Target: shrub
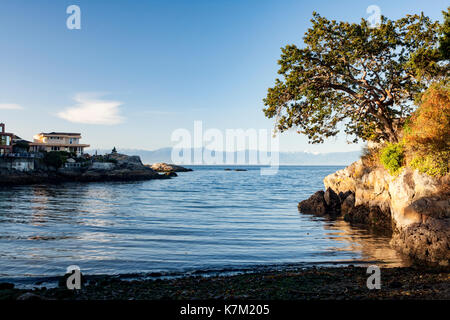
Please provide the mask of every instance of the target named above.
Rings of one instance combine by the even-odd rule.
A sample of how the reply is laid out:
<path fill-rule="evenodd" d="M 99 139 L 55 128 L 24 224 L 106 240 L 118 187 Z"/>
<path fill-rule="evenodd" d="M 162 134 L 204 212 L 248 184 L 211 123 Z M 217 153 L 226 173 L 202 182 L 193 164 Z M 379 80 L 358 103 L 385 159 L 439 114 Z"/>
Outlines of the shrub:
<path fill-rule="evenodd" d="M 420 106 L 405 123 L 404 130 L 404 141 L 408 157 L 410 167 L 418 170 L 431 176 L 440 176 L 445 175 L 449 172 L 450 138 L 450 87 L 448 83 L 441 82 L 433 84 L 422 96 Z"/>
<path fill-rule="evenodd" d="M 61 152 L 57 151 L 53 151 L 45 153 L 43 160 L 46 165 L 49 166 L 53 167 L 57 169 L 61 167 L 66 161 L 67 160 L 67 156 Z"/>
<path fill-rule="evenodd" d="M 389 172 L 392 176 L 398 174 L 401 169 L 403 165 L 404 159 L 404 149 L 402 144 L 398 143 L 389 143 L 381 150 L 380 155 L 380 161 L 383 165 Z"/>
<path fill-rule="evenodd" d="M 362 160 L 365 165 L 371 167 L 377 167 L 379 163 L 379 154 L 380 150 L 379 147 L 375 147 L 369 148 L 367 145 L 363 147 L 361 157 Z"/>
<path fill-rule="evenodd" d="M 411 168 L 416 169 L 421 173 L 425 173 L 431 176 L 445 176 L 448 172 L 448 165 L 450 153 L 448 150 L 447 152 L 443 152 L 435 154 L 431 154 L 422 156 L 416 156 L 411 160 L 410 164 L 409 164 Z"/>
<path fill-rule="evenodd" d="M 428 154 L 432 152 L 450 150 L 450 88 L 448 84 L 440 83 L 433 84 L 423 95 L 421 103 L 419 107 L 407 121 L 404 130 L 405 136 L 405 141 L 409 148 Z"/>

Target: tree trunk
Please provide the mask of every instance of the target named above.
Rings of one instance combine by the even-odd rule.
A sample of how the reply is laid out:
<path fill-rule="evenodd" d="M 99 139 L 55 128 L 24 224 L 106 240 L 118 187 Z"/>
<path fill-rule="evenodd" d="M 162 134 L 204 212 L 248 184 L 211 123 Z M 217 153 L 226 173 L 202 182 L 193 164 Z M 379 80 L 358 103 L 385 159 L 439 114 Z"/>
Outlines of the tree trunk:
<path fill-rule="evenodd" d="M 383 128 L 384 134 L 386 137 L 388 142 L 395 143 L 399 142 L 398 141 L 398 136 L 396 128 L 394 128 L 392 119 L 386 116 L 382 109 L 383 108 L 378 108 L 376 113 L 376 117 L 379 119 L 381 123 Z"/>

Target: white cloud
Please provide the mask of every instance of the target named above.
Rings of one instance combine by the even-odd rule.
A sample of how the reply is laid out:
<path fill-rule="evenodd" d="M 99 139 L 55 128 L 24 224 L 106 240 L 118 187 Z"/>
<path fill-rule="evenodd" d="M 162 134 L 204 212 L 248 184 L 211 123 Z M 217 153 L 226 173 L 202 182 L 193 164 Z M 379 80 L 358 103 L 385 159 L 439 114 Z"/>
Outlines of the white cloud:
<path fill-rule="evenodd" d="M 24 109 L 21 105 L 17 104 L 0 104 L 0 110 L 20 110 Z"/>
<path fill-rule="evenodd" d="M 119 106 L 121 106 L 123 102 L 100 99 L 99 94 L 78 94 L 73 98 L 78 103 L 74 106 L 57 113 L 57 116 L 68 121 L 78 123 L 108 125 L 120 124 L 124 118 L 119 115 L 120 111 Z"/>

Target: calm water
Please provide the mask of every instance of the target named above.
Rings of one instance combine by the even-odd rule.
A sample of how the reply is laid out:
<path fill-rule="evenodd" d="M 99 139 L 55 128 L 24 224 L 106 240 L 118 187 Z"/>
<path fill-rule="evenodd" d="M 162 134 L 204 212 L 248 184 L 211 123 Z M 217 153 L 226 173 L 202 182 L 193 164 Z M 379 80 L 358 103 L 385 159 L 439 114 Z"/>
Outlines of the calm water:
<path fill-rule="evenodd" d="M 282 167 L 276 176 L 260 176 L 259 168 L 250 168 L 245 172 L 224 171 L 224 167 L 195 167 L 195 172 L 181 173 L 174 179 L 127 183 L 71 183 L 56 185 L 22 186 L 10 188 L 0 188 L 0 278 L 10 278 L 58 276 L 64 274 L 67 266 L 75 264 L 86 274 L 104 274 L 162 272 L 183 272 L 188 270 L 205 269 L 239 268 L 267 264 L 314 263 L 336 261 L 365 261 L 380 260 L 393 266 L 403 264 L 402 259 L 389 247 L 387 238 L 370 236 L 363 230 L 352 228 L 343 221 L 331 221 L 297 213 L 297 203 L 323 187 L 322 178 L 341 167 Z"/>

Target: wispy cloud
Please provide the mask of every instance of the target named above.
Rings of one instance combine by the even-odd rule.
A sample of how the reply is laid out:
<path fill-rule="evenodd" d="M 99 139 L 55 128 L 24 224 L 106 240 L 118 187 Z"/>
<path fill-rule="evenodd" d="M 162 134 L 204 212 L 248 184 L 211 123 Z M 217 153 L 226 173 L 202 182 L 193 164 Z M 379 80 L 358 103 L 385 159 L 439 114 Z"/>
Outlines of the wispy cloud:
<path fill-rule="evenodd" d="M 120 114 L 120 107 L 123 102 L 101 99 L 102 94 L 94 93 L 80 93 L 75 96 L 74 99 L 77 103 L 76 105 L 68 108 L 58 113 L 57 116 L 68 121 L 76 123 L 108 125 L 120 124 L 125 119 Z"/>
<path fill-rule="evenodd" d="M 21 105 L 17 104 L 11 104 L 5 103 L 7 104 L 0 104 L 0 110 L 22 110 L 24 109 Z"/>

